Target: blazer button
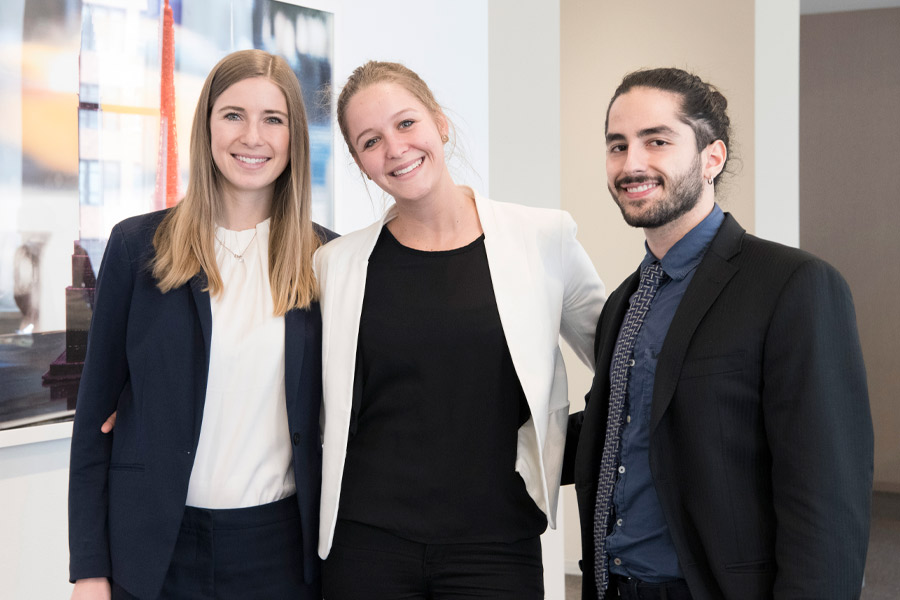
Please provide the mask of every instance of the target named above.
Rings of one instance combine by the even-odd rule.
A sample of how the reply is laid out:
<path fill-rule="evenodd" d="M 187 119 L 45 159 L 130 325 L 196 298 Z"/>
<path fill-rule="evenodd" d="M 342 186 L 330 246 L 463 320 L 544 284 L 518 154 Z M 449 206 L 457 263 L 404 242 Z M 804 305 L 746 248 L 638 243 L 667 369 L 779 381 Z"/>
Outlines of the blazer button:
<path fill-rule="evenodd" d="M 292 441 L 294 445 L 299 445 L 301 438 L 301 437 L 299 432 L 295 432 L 292 437 Z"/>

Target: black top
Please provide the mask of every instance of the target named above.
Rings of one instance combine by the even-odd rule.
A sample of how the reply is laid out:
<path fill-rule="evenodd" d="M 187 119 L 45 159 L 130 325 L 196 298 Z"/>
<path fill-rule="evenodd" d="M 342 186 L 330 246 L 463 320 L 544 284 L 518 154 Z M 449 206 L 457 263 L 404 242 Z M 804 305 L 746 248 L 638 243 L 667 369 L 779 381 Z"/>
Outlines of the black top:
<path fill-rule="evenodd" d="M 464 247 L 449 251 L 427 252 L 404 247 L 384 227 L 370 258 L 360 326 L 354 397 L 354 413 L 344 473 L 339 517 L 378 527 L 415 541 L 433 543 L 512 541 L 540 535 L 546 527 L 546 517 L 526 492 L 525 483 L 515 470 L 518 427 L 529 419 L 529 410 L 506 343 L 492 287 L 483 236 Z"/>

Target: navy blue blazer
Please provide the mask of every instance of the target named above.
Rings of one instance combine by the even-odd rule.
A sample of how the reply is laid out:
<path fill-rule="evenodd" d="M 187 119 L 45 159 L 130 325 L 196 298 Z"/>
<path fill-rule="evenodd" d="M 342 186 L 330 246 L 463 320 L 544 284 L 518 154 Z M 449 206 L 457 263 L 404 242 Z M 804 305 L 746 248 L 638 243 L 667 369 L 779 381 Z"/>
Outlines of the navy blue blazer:
<path fill-rule="evenodd" d="M 198 442 L 206 392 L 212 323 L 210 300 L 202 273 L 177 289 L 161 294 L 148 265 L 154 251 L 152 240 L 166 210 L 127 219 L 113 228 L 100 269 L 86 359 L 77 402 L 71 449 L 69 492 L 70 580 L 108 576 L 135 595 L 155 597 L 160 593 L 181 524 L 194 457 Z M 285 316 L 285 377 L 287 413 L 293 447 L 293 464 L 302 529 L 305 581 L 317 580 L 320 563 L 316 554 L 321 478 L 321 452 L 319 417 L 322 396 L 321 373 L 321 316 L 317 302 L 305 310 L 290 310 Z M 115 432 L 104 435 L 99 429 L 107 417 L 118 410 Z M 319 228 L 323 240 L 335 237 L 332 232 Z"/>

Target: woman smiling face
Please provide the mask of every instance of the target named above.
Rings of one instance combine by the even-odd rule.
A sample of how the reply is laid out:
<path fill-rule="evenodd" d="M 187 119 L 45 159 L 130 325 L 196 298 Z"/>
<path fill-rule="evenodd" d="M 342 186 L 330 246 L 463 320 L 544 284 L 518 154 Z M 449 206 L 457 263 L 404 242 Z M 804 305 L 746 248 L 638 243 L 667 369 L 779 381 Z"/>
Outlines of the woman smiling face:
<path fill-rule="evenodd" d="M 398 202 L 411 201 L 427 197 L 436 190 L 448 174 L 445 164 L 442 136 L 446 134 L 447 123 L 442 114 L 436 116 L 411 93 L 400 84 L 389 82 L 378 82 L 361 89 L 349 100 L 346 110 L 346 124 L 351 152 L 362 171 Z"/>
<path fill-rule="evenodd" d="M 209 121 L 211 151 L 214 162 L 222 176 L 219 180 L 220 190 L 228 201 L 271 202 L 275 182 L 289 163 L 290 138 L 287 103 L 283 93 L 274 83 L 263 77 L 252 77 L 235 83 L 226 89 L 216 100 L 211 111 Z"/>

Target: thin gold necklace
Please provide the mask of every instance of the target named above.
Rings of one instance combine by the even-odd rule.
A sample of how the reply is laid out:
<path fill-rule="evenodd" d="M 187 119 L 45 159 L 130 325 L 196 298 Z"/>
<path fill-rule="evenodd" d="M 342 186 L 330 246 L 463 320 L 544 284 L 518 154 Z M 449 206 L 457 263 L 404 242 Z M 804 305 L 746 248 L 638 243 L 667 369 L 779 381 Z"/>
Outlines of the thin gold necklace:
<path fill-rule="evenodd" d="M 239 262 L 243 262 L 243 256 L 256 237 L 257 233 L 257 230 L 255 230 L 253 235 L 245 247 L 240 253 L 236 253 L 231 249 L 219 238 L 217 234 L 214 234 L 216 241 L 226 250 L 233 255 L 235 259 Z"/>

